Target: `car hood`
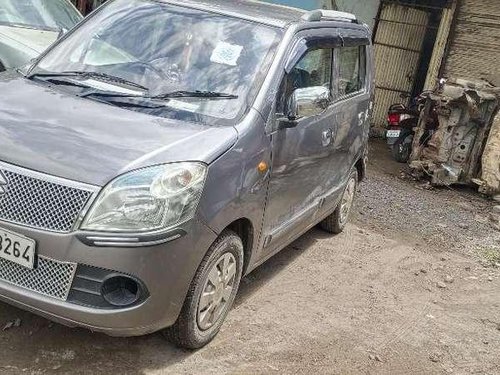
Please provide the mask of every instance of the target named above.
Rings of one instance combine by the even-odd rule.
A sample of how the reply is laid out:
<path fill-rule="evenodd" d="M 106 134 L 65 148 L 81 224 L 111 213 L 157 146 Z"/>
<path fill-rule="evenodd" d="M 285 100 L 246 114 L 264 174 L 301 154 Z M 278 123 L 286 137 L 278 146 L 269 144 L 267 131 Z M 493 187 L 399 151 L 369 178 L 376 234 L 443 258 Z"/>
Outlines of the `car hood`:
<path fill-rule="evenodd" d="M 211 127 L 157 117 L 120 108 L 52 90 L 45 86 L 11 73 L 0 75 L 0 160 L 37 171 L 73 180 L 100 186 L 104 185 L 116 176 L 131 170 L 151 165 L 179 161 L 201 161 L 209 164 L 232 146 L 237 141 L 237 130 L 233 127 Z"/>
<path fill-rule="evenodd" d="M 54 31 L 50 31 L 37 29 L 25 28 L 0 25 L 0 39 L 4 43 L 22 51 L 24 53 L 29 54 L 35 57 L 45 51 L 52 43 L 58 39 L 59 33 Z"/>

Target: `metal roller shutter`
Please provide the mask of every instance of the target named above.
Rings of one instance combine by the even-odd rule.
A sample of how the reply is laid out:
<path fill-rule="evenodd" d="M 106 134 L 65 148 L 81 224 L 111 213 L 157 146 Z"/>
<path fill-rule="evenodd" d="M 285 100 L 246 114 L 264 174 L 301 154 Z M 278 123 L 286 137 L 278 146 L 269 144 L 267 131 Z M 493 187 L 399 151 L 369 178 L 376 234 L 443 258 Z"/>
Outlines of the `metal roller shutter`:
<path fill-rule="evenodd" d="M 496 77 L 497 81 L 500 77 L 500 0 L 461 0 L 459 4 L 454 34 L 451 38 L 451 43 L 445 67 L 445 76 L 450 77 L 475 78 L 476 79 Z"/>

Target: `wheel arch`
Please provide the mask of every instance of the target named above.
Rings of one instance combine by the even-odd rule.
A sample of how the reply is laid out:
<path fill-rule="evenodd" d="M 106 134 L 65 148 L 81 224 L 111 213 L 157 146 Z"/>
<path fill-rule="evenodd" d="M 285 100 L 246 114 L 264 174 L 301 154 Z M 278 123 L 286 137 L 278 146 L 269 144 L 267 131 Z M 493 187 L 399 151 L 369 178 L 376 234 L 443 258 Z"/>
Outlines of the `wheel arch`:
<path fill-rule="evenodd" d="M 244 217 L 235 220 L 226 226 L 224 230 L 228 229 L 236 233 L 241 239 L 243 244 L 244 252 L 244 260 L 243 275 L 245 275 L 249 267 L 251 258 L 252 258 L 254 244 L 256 243 L 255 238 L 256 233 L 255 232 L 254 226 L 250 219 Z"/>
<path fill-rule="evenodd" d="M 367 163 L 367 159 L 366 157 L 362 157 L 356 162 L 355 167 L 358 173 L 358 180 L 359 182 L 363 181 L 366 177 Z"/>

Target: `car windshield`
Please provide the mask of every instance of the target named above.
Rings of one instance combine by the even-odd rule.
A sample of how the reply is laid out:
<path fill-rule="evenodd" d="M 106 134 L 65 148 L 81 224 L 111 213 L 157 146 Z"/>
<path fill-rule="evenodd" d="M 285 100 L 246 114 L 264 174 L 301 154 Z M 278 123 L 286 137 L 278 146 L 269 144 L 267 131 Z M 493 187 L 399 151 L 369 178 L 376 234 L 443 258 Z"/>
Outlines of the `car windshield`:
<path fill-rule="evenodd" d="M 100 90 L 99 100 L 110 101 L 111 97 L 102 95 L 102 90 L 123 93 L 124 81 L 129 83 L 126 93 L 134 98 L 133 89 L 137 91 L 137 98 L 156 98 L 153 106 L 126 105 L 129 109 L 151 112 L 166 117 L 205 122 L 224 120 L 233 120 L 247 110 L 266 74 L 281 36 L 281 30 L 236 18 L 152 0 L 116 0 L 109 3 L 57 45 L 32 69 L 31 74 L 52 76 L 63 73 L 68 80 L 68 72 L 78 73 L 78 82 L 88 84 Z M 96 86 L 95 82 L 99 77 L 118 78 Z M 139 87 L 145 88 L 147 92 L 140 92 Z M 127 97 L 127 105 L 132 100 Z"/>
<path fill-rule="evenodd" d="M 76 23 L 80 21 L 82 17 L 72 5 L 66 0 L 0 0 L 0 25 L 7 25 L 24 27 L 41 29 L 68 30 L 72 28 Z"/>

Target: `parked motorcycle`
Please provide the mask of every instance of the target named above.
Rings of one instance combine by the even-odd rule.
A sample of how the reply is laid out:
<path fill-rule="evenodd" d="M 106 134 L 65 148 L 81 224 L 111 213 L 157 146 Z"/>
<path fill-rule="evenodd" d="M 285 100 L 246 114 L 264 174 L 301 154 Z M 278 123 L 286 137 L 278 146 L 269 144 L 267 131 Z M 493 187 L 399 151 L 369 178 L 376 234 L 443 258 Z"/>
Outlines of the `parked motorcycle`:
<path fill-rule="evenodd" d="M 393 157 L 397 162 L 404 163 L 408 162 L 412 152 L 412 146 L 415 134 L 415 128 L 417 127 L 421 112 L 423 109 L 428 96 L 430 92 L 426 91 L 421 94 L 412 100 L 409 106 L 400 103 L 391 105 L 388 112 L 388 122 L 386 134 L 387 143 L 391 149 Z"/>

